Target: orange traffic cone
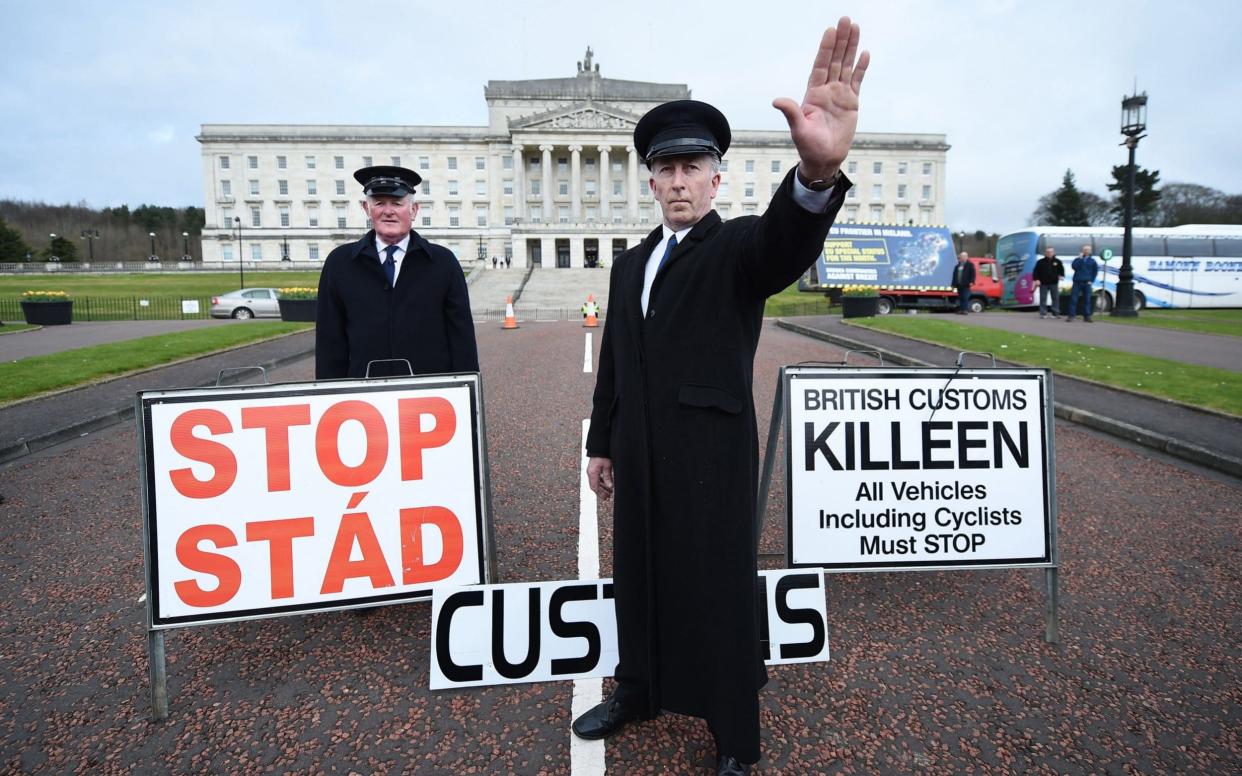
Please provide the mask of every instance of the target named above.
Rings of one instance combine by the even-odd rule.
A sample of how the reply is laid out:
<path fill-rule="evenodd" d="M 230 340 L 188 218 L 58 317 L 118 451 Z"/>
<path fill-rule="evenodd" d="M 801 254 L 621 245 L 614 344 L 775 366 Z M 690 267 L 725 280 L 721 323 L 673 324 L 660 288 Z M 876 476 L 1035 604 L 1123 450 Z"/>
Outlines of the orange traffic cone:
<path fill-rule="evenodd" d="M 589 294 L 587 302 L 584 306 L 585 316 L 583 327 L 592 328 L 598 327 L 598 322 L 597 318 L 598 306 L 594 299 L 593 294 Z"/>
<path fill-rule="evenodd" d="M 506 330 L 519 328 L 515 318 L 515 315 L 512 300 L 512 296 L 511 295 L 507 297 L 506 306 L 506 313 L 502 328 Z"/>

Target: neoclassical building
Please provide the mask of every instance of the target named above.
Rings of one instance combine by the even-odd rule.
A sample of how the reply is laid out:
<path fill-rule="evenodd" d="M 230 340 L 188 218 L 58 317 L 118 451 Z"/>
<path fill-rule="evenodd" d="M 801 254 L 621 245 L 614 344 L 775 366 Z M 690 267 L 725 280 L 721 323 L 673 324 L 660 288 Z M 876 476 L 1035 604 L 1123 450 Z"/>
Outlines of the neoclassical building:
<path fill-rule="evenodd" d="M 660 222 L 659 207 L 650 194 L 647 171 L 632 146 L 633 127 L 644 112 L 662 102 L 691 97 L 688 86 L 603 78 L 589 47 L 573 78 L 489 81 L 484 90 L 489 119 L 487 126 L 248 125 L 204 124 L 200 134 L 206 219 L 201 250 L 204 261 L 321 261 L 334 246 L 356 239 L 368 228 L 353 170 L 375 164 L 394 164 L 417 170 L 423 178 L 415 227 L 426 238 L 449 247 L 463 263 L 509 257 L 515 266 L 568 267 L 610 265 L 613 257 L 641 240 Z M 943 134 L 859 133 L 846 168 L 855 185 L 843 211 L 844 221 L 928 224 L 943 224 L 946 139 Z M 723 218 L 761 212 L 797 157 L 787 132 L 734 130 L 732 144 L 723 161 L 716 207 Z"/>

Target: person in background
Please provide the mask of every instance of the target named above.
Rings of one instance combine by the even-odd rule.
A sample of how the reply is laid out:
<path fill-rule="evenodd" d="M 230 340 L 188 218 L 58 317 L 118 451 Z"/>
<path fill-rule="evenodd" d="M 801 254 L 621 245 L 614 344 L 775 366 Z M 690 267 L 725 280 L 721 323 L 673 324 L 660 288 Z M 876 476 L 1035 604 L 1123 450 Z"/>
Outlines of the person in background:
<path fill-rule="evenodd" d="M 959 295 L 959 308 L 956 314 L 963 315 L 969 314 L 971 295 L 971 288 L 976 278 L 976 271 L 973 263 L 969 261 L 969 257 L 967 251 L 963 251 L 958 254 L 958 261 L 953 271 L 952 284 L 957 290 Z"/>
<path fill-rule="evenodd" d="M 1045 256 L 1038 260 L 1035 265 L 1032 274 L 1034 285 L 1038 291 L 1039 299 L 1040 318 L 1045 318 L 1049 311 L 1049 298 L 1051 302 L 1051 314 L 1053 318 L 1059 318 L 1059 282 L 1065 275 L 1065 271 L 1062 261 L 1056 256 L 1054 248 L 1049 247 L 1045 249 Z"/>
<path fill-rule="evenodd" d="M 1073 321 L 1075 315 L 1079 310 L 1079 299 L 1081 295 L 1083 307 L 1082 312 L 1084 321 L 1092 323 L 1093 303 L 1093 295 L 1092 286 L 1098 274 L 1098 265 L 1092 255 L 1092 245 L 1083 245 L 1079 256 L 1073 260 L 1071 267 L 1073 271 L 1072 280 L 1073 285 L 1070 298 L 1069 309 L 1066 321 Z"/>

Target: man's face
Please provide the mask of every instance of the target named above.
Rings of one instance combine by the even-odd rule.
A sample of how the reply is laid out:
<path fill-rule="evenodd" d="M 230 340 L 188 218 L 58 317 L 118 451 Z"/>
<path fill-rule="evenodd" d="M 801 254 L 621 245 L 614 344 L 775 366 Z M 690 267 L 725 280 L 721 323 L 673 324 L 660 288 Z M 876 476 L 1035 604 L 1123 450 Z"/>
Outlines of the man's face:
<path fill-rule="evenodd" d="M 363 209 L 371 220 L 374 229 L 379 238 L 390 244 L 401 241 L 411 230 L 412 221 L 418 210 L 418 204 L 409 196 L 398 197 L 394 196 L 372 195 L 362 202 Z"/>
<path fill-rule="evenodd" d="M 675 156 L 659 158 L 651 163 L 651 175 L 650 184 L 654 197 L 662 207 L 664 223 L 676 232 L 694 225 L 710 211 L 719 186 L 720 175 L 712 170 L 712 157 L 704 154 L 689 156 Z"/>
<path fill-rule="evenodd" d="M 1084 245 L 1081 249 L 1081 255 L 1085 257 L 1092 255 L 1092 249 L 1090 245 Z"/>
<path fill-rule="evenodd" d="M 1055 250 L 1052 248 L 1047 248 L 1045 251 L 1045 257 L 1050 259 L 1055 257 Z"/>
<path fill-rule="evenodd" d="M 968 259 L 968 252 L 961 252 L 958 256 L 958 263 L 965 263 Z"/>

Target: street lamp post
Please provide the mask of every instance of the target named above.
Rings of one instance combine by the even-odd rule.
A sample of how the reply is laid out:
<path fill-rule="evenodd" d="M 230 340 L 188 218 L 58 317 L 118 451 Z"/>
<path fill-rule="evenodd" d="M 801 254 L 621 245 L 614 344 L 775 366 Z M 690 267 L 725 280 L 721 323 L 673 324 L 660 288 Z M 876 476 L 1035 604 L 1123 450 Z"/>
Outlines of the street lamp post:
<path fill-rule="evenodd" d="M 1118 317 L 1137 317 L 1138 313 L 1135 304 L 1132 263 L 1132 238 L 1135 195 L 1135 154 L 1138 143 L 1145 136 L 1147 96 L 1145 92 L 1122 98 L 1122 121 L 1121 132 L 1126 138 L 1123 143 L 1128 149 L 1129 161 L 1128 165 L 1122 263 L 1118 274 L 1115 303 L 1110 315 Z"/>
<path fill-rule="evenodd" d="M 189 235 L 187 231 L 183 231 L 182 235 L 183 239 L 183 255 L 182 257 L 183 261 L 188 261 L 192 260 L 189 252 L 188 243 L 188 239 Z"/>
<path fill-rule="evenodd" d="M 151 261 L 159 261 L 157 254 L 156 256 L 155 239 L 156 235 L 155 232 L 149 232 L 150 244 L 150 252 L 148 260 Z"/>
<path fill-rule="evenodd" d="M 239 271 L 240 284 L 239 288 L 245 288 L 244 277 L 243 247 L 242 242 L 242 228 L 240 216 L 234 216 L 234 222 L 237 230 L 238 242 L 238 249 Z"/>
<path fill-rule="evenodd" d="M 99 238 L 100 234 L 98 230 L 89 229 L 81 231 L 81 239 L 88 241 L 88 247 L 89 261 L 93 262 L 94 258 L 93 253 L 93 241 Z"/>
<path fill-rule="evenodd" d="M 290 257 L 287 239 L 287 236 L 282 236 L 282 261 L 291 261 Z"/>

